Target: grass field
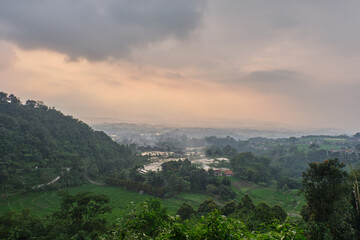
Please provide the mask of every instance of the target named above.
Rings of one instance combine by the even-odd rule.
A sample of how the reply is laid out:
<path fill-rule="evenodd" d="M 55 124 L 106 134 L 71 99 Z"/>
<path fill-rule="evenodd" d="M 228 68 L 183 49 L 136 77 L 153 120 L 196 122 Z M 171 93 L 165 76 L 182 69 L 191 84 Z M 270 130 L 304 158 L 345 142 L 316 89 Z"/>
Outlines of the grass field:
<path fill-rule="evenodd" d="M 251 197 L 256 204 L 261 202 L 265 202 L 271 206 L 280 205 L 285 211 L 295 213 L 299 213 L 302 207 L 305 203 L 303 196 L 299 195 L 297 190 L 291 190 L 287 192 L 283 192 L 283 191 L 272 188 L 261 187 L 261 186 L 244 181 L 242 181 L 234 177 L 229 178 L 232 183 L 232 187 L 234 191 L 238 194 L 238 199 L 247 194 Z"/>
<path fill-rule="evenodd" d="M 290 212 L 299 213 L 302 205 L 304 204 L 304 200 L 301 196 L 297 196 L 296 191 L 290 191 L 286 193 L 269 188 L 261 187 L 257 185 L 242 181 L 235 178 L 229 178 L 232 182 L 233 188 L 237 195 L 239 201 L 243 195 L 248 194 L 252 197 L 254 202 L 258 203 L 263 201 L 272 206 L 278 204 L 283 207 L 286 211 Z M 20 211 L 27 208 L 31 209 L 33 214 L 43 217 L 52 213 L 59 209 L 61 198 L 57 195 L 58 191 L 46 191 L 15 195 L 7 199 L 0 199 L 0 213 L 4 213 L 10 210 Z M 110 204 L 114 210 L 107 217 L 110 221 L 114 221 L 119 217 L 123 216 L 128 210 L 127 206 L 131 202 L 138 203 L 152 196 L 145 194 L 140 194 L 120 188 L 114 187 L 88 184 L 77 187 L 67 188 L 66 190 L 71 194 L 75 194 L 84 191 L 89 191 L 100 194 L 107 194 L 110 198 Z M 211 198 L 210 195 L 195 193 L 182 193 L 171 198 L 165 199 L 161 199 L 163 205 L 171 215 L 175 214 L 180 205 L 184 202 L 187 202 L 196 208 L 205 200 Z"/>
<path fill-rule="evenodd" d="M 258 188 L 260 189 L 254 189 L 250 191 L 249 190 L 249 195 L 253 198 L 255 203 L 264 202 L 265 202 L 272 206 L 277 204 L 281 206 L 285 211 L 294 213 L 298 213 L 300 212 L 302 207 L 305 203 L 305 201 L 303 197 L 297 195 L 298 190 L 291 190 L 287 192 L 278 191 L 273 189 L 262 188 L 262 189 Z"/>
<path fill-rule="evenodd" d="M 57 195 L 57 191 L 46 191 L 44 192 L 39 192 L 20 194 L 11 197 L 6 200 L 2 199 L 0 201 L 0 213 L 4 213 L 10 210 L 20 211 L 27 208 L 31 209 L 32 213 L 43 217 L 56 211 L 57 211 L 60 205 L 61 198 Z M 125 214 L 128 210 L 126 209 L 130 202 L 138 203 L 146 199 L 151 197 L 150 195 L 140 194 L 120 188 L 107 186 L 101 186 L 88 184 L 77 187 L 69 188 L 65 189 L 71 194 L 75 194 L 84 191 L 89 191 L 100 194 L 100 193 L 108 195 L 110 198 L 110 204 L 113 208 L 112 213 L 108 216 L 110 219 L 114 219 Z M 169 214 L 175 214 L 180 205 L 184 202 L 187 202 L 197 208 L 201 202 L 211 197 L 208 195 L 196 193 L 183 193 L 171 198 L 161 200 L 164 207 L 166 207 Z"/>

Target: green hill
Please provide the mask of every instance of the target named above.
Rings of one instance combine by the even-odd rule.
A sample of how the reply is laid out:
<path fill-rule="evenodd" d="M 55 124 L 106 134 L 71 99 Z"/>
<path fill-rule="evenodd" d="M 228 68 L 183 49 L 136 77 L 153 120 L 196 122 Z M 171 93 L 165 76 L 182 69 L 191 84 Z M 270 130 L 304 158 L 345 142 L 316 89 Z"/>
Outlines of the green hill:
<path fill-rule="evenodd" d="M 34 189 L 37 185 L 47 183 L 59 176 L 60 178 L 56 184 L 66 186 L 80 184 L 84 179 L 84 173 L 94 179 L 108 173 L 112 170 L 123 169 L 131 166 L 135 159 L 135 155 L 129 147 L 121 145 L 115 142 L 103 132 L 95 131 L 86 124 L 70 116 L 66 116 L 53 108 L 48 107 L 39 101 L 28 100 L 24 105 L 16 96 L 0 92 L 0 184 L 2 193 L 25 190 Z"/>

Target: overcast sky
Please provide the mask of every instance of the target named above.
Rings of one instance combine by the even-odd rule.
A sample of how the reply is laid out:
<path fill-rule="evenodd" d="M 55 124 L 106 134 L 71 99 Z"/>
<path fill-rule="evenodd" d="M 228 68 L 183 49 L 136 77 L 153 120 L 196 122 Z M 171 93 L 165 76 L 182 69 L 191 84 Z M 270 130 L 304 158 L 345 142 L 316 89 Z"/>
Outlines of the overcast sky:
<path fill-rule="evenodd" d="M 23 101 L 29 99 L 42 100 L 48 105 L 89 123 L 106 121 L 181 124 L 201 126 L 242 126 L 254 121 L 260 123 L 278 123 L 288 127 L 338 128 L 350 131 L 360 131 L 360 13 L 360 1 L 318 0 L 250 0 L 246 1 L 232 0 L 76 0 L 0 0 L 0 91 L 13 93 Z"/>

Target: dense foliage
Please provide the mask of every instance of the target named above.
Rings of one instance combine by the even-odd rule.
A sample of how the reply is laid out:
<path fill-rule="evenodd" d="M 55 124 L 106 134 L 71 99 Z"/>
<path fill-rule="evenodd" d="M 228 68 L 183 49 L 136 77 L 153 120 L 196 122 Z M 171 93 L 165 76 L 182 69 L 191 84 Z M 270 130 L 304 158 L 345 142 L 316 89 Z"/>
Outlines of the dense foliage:
<path fill-rule="evenodd" d="M 231 168 L 238 177 L 254 182 L 258 183 L 260 182 L 264 183 L 269 184 L 273 178 L 273 177 L 270 165 L 270 159 L 265 157 L 258 157 L 250 152 L 245 152 L 236 155 L 231 158 L 230 164 Z"/>
<path fill-rule="evenodd" d="M 231 137 L 222 138 L 214 136 L 205 138 L 206 142 L 211 145 L 206 148 L 206 155 L 210 157 L 227 157 L 231 159 L 231 164 L 222 166 L 217 163 L 217 167 L 230 167 L 236 174 L 240 178 L 257 183 L 263 183 L 268 184 L 273 181 L 276 181 L 277 185 L 281 190 L 283 188 L 296 189 L 300 188 L 300 180 L 302 172 L 305 171 L 309 164 L 313 162 L 320 162 L 326 159 L 338 159 L 350 163 L 355 166 L 359 166 L 360 154 L 359 134 L 358 133 L 353 136 L 347 136 L 343 135 L 337 136 L 304 136 L 299 138 L 293 137 L 287 138 L 271 139 L 258 137 L 249 139 L 245 141 L 235 139 Z"/>
<path fill-rule="evenodd" d="M 31 215 L 29 210 L 24 210 L 20 213 L 14 212 L 12 211 L 0 216 L 0 233 L 1 239 L 56 239 L 62 240 L 69 239 L 98 239 L 99 236 L 107 232 L 109 228 L 109 226 L 103 214 L 112 210 L 108 207 L 109 198 L 105 195 L 88 192 L 82 192 L 75 195 L 71 195 L 65 192 L 61 193 L 62 198 L 60 210 L 45 218 L 39 218 Z"/>
<path fill-rule="evenodd" d="M 136 206 L 132 206 L 132 210 L 112 233 L 110 239 L 207 239 L 281 239 L 305 239 L 300 229 L 294 223 L 284 222 L 284 218 L 279 219 L 274 215 L 264 219 L 258 220 L 260 224 L 254 229 L 249 228 L 249 223 L 253 220 L 252 215 L 255 210 L 260 218 L 270 213 L 260 207 L 256 210 L 257 206 L 245 215 L 243 210 L 235 208 L 231 215 L 225 216 L 220 208 L 211 200 L 206 201 L 186 220 L 180 216 L 171 217 L 166 214 L 165 209 L 161 208 L 159 200 L 150 199 Z M 104 239 L 110 238 L 107 234 Z M 183 205 L 178 212 L 182 211 Z M 202 211 L 206 207 L 206 212 Z"/>
<path fill-rule="evenodd" d="M 1 192 L 10 192 L 15 190 L 34 189 L 37 185 L 47 183 L 59 175 L 61 180 L 56 184 L 71 185 L 81 183 L 85 170 L 88 176 L 95 178 L 114 170 L 131 166 L 134 160 L 135 155 L 130 148 L 116 143 L 104 133 L 92 130 L 88 125 L 70 116 L 66 116 L 53 108 L 48 107 L 39 101 L 28 100 L 24 105 L 15 96 L 0 92 L 0 178 Z"/>
<path fill-rule="evenodd" d="M 0 216 L 0 233 L 1 239 L 41 239 L 45 240 L 56 239 L 60 240 L 67 239 L 83 240 L 88 239 L 220 239 L 304 239 L 302 232 L 295 224 L 286 220 L 286 213 L 278 206 L 271 207 L 264 203 L 254 205 L 248 196 L 244 197 L 240 203 L 230 202 L 221 208 L 211 199 L 204 201 L 196 211 L 189 204 L 185 203 L 178 210 L 179 215 L 173 216 L 168 215 L 166 209 L 161 206 L 160 199 L 148 199 L 138 204 L 130 204 L 128 213 L 124 216 L 119 216 L 117 223 L 113 224 L 106 221 L 106 213 L 112 210 L 108 207 L 109 198 L 104 195 L 87 192 L 82 192 L 75 195 L 71 195 L 62 191 L 61 209 L 45 218 L 39 218 L 31 215 L 29 211 L 25 210 L 20 213 L 10 212 Z M 183 213 L 188 212 L 187 218 Z"/>
<path fill-rule="evenodd" d="M 307 203 L 303 208 L 301 212 L 303 219 L 308 223 L 308 239 L 360 239 L 358 219 L 359 217 L 354 206 L 354 197 L 351 190 L 351 182 L 346 171 L 342 169 L 346 166 L 335 159 L 330 159 L 320 163 L 311 163 L 308 168 L 303 174 L 302 187 Z"/>
<path fill-rule="evenodd" d="M 237 196 L 231 187 L 231 182 L 225 177 L 221 177 L 215 176 L 214 170 L 205 171 L 205 170 L 194 165 L 189 160 L 185 159 L 186 160 L 170 161 L 166 162 L 161 165 L 162 171 L 149 171 L 145 173 L 141 173 L 142 166 L 136 166 L 131 169 L 128 174 L 117 174 L 110 176 L 106 179 L 106 184 L 114 186 L 120 186 L 129 190 L 142 191 L 148 194 L 160 197 L 170 197 L 177 193 L 186 192 L 205 192 L 220 196 L 221 199 L 226 200 L 233 199 Z"/>

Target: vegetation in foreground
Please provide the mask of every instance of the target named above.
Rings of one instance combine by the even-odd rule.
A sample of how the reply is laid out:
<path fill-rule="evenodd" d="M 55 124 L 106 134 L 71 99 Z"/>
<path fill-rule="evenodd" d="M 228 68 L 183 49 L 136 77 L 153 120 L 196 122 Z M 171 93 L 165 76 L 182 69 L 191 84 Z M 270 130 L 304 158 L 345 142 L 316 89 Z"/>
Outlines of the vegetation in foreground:
<path fill-rule="evenodd" d="M 287 214 L 280 206 L 271 207 L 264 203 L 254 205 L 250 197 L 246 195 L 238 204 L 232 201 L 220 207 L 211 199 L 202 202 L 197 209 L 186 203 L 181 206 L 174 217 L 168 215 L 166 209 L 162 207 L 159 199 L 150 198 L 138 204 L 130 203 L 128 214 L 118 219 L 116 224 L 109 223 L 106 218 L 106 214 L 110 212 L 109 199 L 106 195 L 83 192 L 73 195 L 62 192 L 61 209 L 43 219 L 32 215 L 29 210 L 24 210 L 20 213 L 16 212 L 8 212 L 0 217 L 0 235 L 5 239 L 255 239 L 278 239 L 285 236 L 294 239 L 304 239 L 302 232 L 295 224 L 285 221 Z"/>
<path fill-rule="evenodd" d="M 30 209 L 33 214 L 40 217 L 44 217 L 53 213 L 59 209 L 61 202 L 61 198 L 58 194 L 58 191 L 52 190 L 50 191 L 32 192 L 24 194 L 15 195 L 8 198 L 8 199 L 0 199 L 0 213 L 3 214 L 9 211 L 13 211 L 20 212 L 26 209 Z M 69 194 L 75 195 L 81 192 L 92 192 L 96 194 L 104 194 L 110 197 L 110 205 L 112 208 L 111 214 L 107 214 L 107 219 L 111 222 L 115 222 L 116 218 L 124 216 L 129 211 L 126 207 L 130 202 L 139 203 L 152 196 L 145 194 L 140 194 L 136 192 L 116 187 L 106 186 L 102 186 L 91 184 L 87 184 L 85 185 L 62 189 L 69 192 Z M 184 193 L 168 198 L 160 199 L 163 205 L 171 215 L 175 214 L 180 205 L 184 202 L 190 203 L 193 207 L 197 207 L 205 200 L 211 197 L 209 195 L 197 193 Z"/>
<path fill-rule="evenodd" d="M 356 186 L 356 170 L 351 177 L 344 169 L 344 164 L 339 163 L 338 159 L 332 159 L 319 163 L 312 163 L 302 177 L 302 191 L 305 195 L 306 203 L 301 212 L 304 222 L 299 219 L 295 222 L 289 219 L 285 211 L 279 206 L 270 207 L 267 203 L 254 204 L 249 196 L 245 195 L 240 201 L 230 201 L 221 207 L 211 199 L 203 201 L 195 210 L 191 205 L 185 203 L 179 207 L 174 217 L 168 215 L 166 209 L 162 207 L 160 199 L 148 199 L 138 204 L 130 204 L 128 213 L 124 216 L 119 216 L 117 223 L 110 223 L 106 217 L 111 210 L 109 203 L 109 199 L 106 195 L 87 192 L 83 192 L 73 195 L 62 192 L 61 209 L 45 218 L 33 216 L 28 210 L 24 210 L 20 213 L 12 211 L 0 216 L 0 234 L 6 239 L 306 239 L 360 239 L 359 210 L 359 193 Z M 356 197 L 352 194 L 351 187 L 354 182 Z"/>

